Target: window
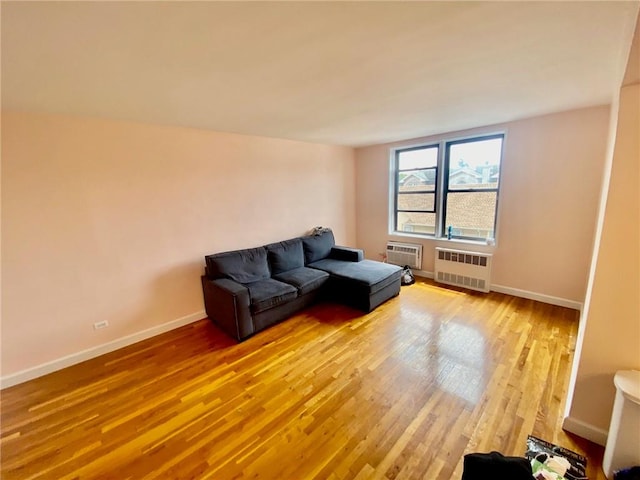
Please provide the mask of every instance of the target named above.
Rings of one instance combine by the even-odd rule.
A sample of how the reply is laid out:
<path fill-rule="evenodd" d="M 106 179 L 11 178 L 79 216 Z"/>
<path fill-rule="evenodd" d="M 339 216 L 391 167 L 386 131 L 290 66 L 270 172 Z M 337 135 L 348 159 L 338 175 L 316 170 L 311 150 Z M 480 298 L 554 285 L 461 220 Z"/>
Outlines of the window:
<path fill-rule="evenodd" d="M 436 189 L 439 152 L 439 145 L 400 150 L 396 151 L 396 168 L 395 227 L 398 231 L 430 234 L 435 235 Z"/>
<path fill-rule="evenodd" d="M 402 232 L 438 237 L 485 241 L 494 239 L 499 188 L 501 158 L 504 134 L 498 134 L 459 140 L 443 141 L 439 143 L 395 150 L 393 157 L 394 187 L 393 196 L 393 231 Z"/>

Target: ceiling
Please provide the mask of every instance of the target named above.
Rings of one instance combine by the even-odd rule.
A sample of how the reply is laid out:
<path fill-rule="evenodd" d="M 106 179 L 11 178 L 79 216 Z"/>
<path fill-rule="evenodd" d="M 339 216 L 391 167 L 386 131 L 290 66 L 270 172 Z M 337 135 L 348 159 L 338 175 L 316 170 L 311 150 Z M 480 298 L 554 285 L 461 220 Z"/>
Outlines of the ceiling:
<path fill-rule="evenodd" d="M 74 114 L 352 146 L 375 144 L 501 122 L 580 107 L 609 103 L 620 86 L 638 12 L 639 2 L 111 2 L 2 2 L 2 109 Z"/>

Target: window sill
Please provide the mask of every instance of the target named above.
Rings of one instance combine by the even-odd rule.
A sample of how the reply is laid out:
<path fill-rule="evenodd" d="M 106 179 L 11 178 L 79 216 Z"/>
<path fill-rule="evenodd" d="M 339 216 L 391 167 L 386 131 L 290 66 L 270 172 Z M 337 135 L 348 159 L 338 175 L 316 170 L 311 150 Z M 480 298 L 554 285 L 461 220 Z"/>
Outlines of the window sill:
<path fill-rule="evenodd" d="M 440 244 L 440 246 L 446 246 L 449 248 L 454 248 L 458 245 L 463 246 L 478 246 L 487 248 L 492 251 L 496 246 L 495 241 L 491 242 L 483 241 L 460 239 L 449 239 L 445 237 L 437 237 L 406 232 L 393 231 L 388 234 L 395 237 L 407 238 L 424 241 L 428 241 Z"/>

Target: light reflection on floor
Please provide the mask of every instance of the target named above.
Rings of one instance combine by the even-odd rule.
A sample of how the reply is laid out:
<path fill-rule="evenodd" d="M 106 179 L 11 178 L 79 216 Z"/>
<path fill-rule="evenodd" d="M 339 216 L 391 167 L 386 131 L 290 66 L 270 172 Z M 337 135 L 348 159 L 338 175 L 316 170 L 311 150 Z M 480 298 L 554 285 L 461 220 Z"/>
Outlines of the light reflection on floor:
<path fill-rule="evenodd" d="M 432 318 L 422 311 L 403 308 L 402 315 L 407 320 L 402 329 L 395 332 L 397 343 L 407 343 L 396 351 L 402 351 L 402 356 L 398 358 L 404 365 L 424 378 L 432 378 L 440 388 L 474 405 L 480 401 L 486 384 L 485 375 L 487 360 L 485 346 L 489 343 L 482 332 L 472 326 L 456 321 L 455 317 L 443 321 Z M 407 342 L 406 330 L 408 326 L 414 330 L 419 329 L 424 336 L 425 341 L 421 343 Z"/>
<path fill-rule="evenodd" d="M 474 404 L 480 400 L 484 389 L 485 354 L 484 350 L 485 342 L 483 335 L 472 327 L 452 321 L 441 325 L 438 340 L 438 382 L 442 388 Z"/>

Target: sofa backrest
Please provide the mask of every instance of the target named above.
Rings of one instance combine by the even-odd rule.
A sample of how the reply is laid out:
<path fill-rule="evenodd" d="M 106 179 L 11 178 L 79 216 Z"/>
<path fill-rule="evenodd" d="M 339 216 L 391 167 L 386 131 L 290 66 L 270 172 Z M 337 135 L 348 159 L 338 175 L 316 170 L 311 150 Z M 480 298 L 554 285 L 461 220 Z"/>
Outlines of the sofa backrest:
<path fill-rule="evenodd" d="M 268 261 L 273 275 L 299 268 L 304 266 L 305 262 L 302 239 L 297 238 L 267 245 L 266 248 L 268 257 Z"/>
<path fill-rule="evenodd" d="M 254 248 L 227 252 L 205 256 L 208 277 L 212 279 L 221 278 L 228 278 L 240 283 L 251 283 L 257 281 L 266 279 L 270 277 L 270 272 L 267 260 L 267 250 L 263 247 Z"/>
<path fill-rule="evenodd" d="M 305 260 L 305 265 L 321 260 L 329 256 L 332 248 L 335 244 L 335 239 L 332 230 L 326 230 L 321 233 L 304 237 L 302 238 Z"/>

